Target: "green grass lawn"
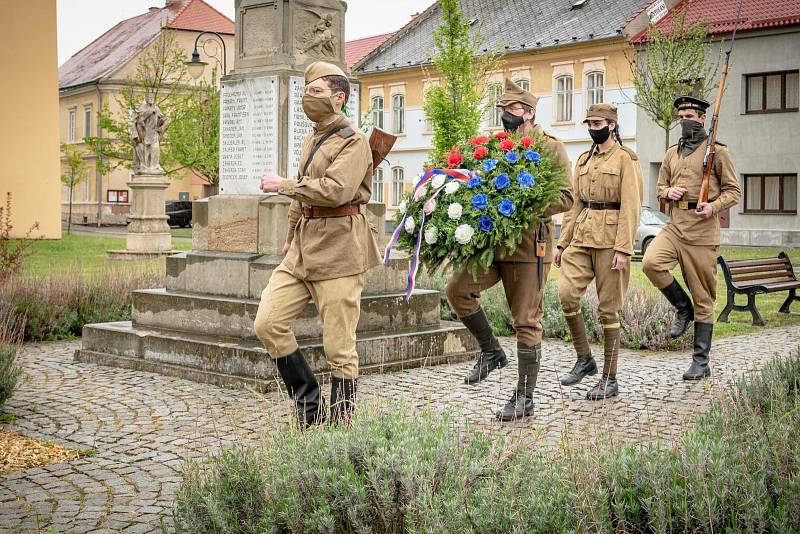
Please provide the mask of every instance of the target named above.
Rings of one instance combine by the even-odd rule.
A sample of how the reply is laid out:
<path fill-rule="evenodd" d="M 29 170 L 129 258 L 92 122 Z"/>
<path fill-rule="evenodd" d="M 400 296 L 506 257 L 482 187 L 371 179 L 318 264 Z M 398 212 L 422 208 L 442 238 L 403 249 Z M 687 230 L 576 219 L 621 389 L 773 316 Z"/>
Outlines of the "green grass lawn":
<path fill-rule="evenodd" d="M 56 274 L 62 272 L 70 272 L 80 268 L 85 274 L 107 269 L 114 269 L 159 268 L 164 269 L 164 259 L 133 261 L 114 261 L 107 258 L 106 251 L 125 249 L 126 245 L 125 238 L 118 237 L 65 234 L 61 240 L 49 240 L 35 241 L 29 250 L 31 254 L 25 259 L 23 266 L 23 274 Z M 184 241 L 173 241 L 174 250 L 191 250 L 191 243 Z"/>
<path fill-rule="evenodd" d="M 181 237 L 192 238 L 192 228 L 171 228 L 171 233 L 173 237 Z"/>

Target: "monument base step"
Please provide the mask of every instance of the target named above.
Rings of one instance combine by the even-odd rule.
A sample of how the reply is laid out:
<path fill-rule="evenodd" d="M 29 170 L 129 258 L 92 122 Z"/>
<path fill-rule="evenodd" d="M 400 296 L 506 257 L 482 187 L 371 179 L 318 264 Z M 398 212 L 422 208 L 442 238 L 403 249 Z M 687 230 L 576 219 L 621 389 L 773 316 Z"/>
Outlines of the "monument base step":
<path fill-rule="evenodd" d="M 224 387 L 252 387 L 259 391 L 276 389 L 280 381 L 273 361 L 258 341 L 227 337 L 185 333 L 135 326 L 127 321 L 86 325 L 83 330 L 82 348 L 75 352 L 75 361 L 146 371 Z M 392 333 L 359 335 L 357 346 L 361 374 L 377 373 L 409 368 L 462 362 L 476 358 L 479 351 L 476 341 L 460 323 L 443 322 L 435 326 L 414 328 Z M 321 339 L 308 339 L 299 343 L 314 372 L 321 376 L 330 372 Z"/>

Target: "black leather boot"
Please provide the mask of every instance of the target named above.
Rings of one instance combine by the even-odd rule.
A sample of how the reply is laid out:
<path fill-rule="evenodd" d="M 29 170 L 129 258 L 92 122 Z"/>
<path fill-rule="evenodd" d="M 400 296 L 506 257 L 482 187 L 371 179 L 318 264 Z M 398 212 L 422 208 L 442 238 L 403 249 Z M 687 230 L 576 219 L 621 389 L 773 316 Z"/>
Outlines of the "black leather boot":
<path fill-rule="evenodd" d="M 689 325 L 694 319 L 694 314 L 693 305 L 690 299 L 676 279 L 673 279 L 672 283 L 666 287 L 660 290 L 666 298 L 676 309 L 676 317 L 670 331 L 671 338 L 680 337 L 687 329 Z"/>
<path fill-rule="evenodd" d="M 584 377 L 597 374 L 597 365 L 591 353 L 586 355 L 578 357 L 574 366 L 571 371 L 561 377 L 561 384 L 567 386 L 574 385 L 580 382 Z"/>
<path fill-rule="evenodd" d="M 713 330 L 713 324 L 705 323 L 695 322 L 694 329 L 694 347 L 691 366 L 683 375 L 683 380 L 699 380 L 703 378 L 711 376 L 711 370 L 709 364 L 710 359 L 709 354 Z"/>
<path fill-rule="evenodd" d="M 618 386 L 616 377 L 603 374 L 597 384 L 586 394 L 586 398 L 590 400 L 600 400 L 618 395 Z"/>
<path fill-rule="evenodd" d="M 483 380 L 495 369 L 505 367 L 508 363 L 507 358 L 492 330 L 485 313 L 479 308 L 476 312 L 461 318 L 462 322 L 476 339 L 481 347 L 481 353 L 472 369 L 464 380 L 465 384 L 475 384 Z"/>
<path fill-rule="evenodd" d="M 511 398 L 497 414 L 497 418 L 501 421 L 513 421 L 531 415 L 534 410 L 533 396 L 540 368 L 541 356 L 541 343 L 531 347 L 518 342 L 517 346 L 518 364 L 518 385 Z"/>
<path fill-rule="evenodd" d="M 355 407 L 355 402 L 357 379 L 344 379 L 331 376 L 331 394 L 330 399 L 331 423 L 349 425 L 352 414 Z"/>
<path fill-rule="evenodd" d="M 301 428 L 306 428 L 312 425 L 323 423 L 325 415 L 324 399 L 321 395 L 319 384 L 314 374 L 299 348 L 296 351 L 284 357 L 275 360 L 276 365 L 286 387 L 288 393 L 296 401 L 297 417 Z"/>

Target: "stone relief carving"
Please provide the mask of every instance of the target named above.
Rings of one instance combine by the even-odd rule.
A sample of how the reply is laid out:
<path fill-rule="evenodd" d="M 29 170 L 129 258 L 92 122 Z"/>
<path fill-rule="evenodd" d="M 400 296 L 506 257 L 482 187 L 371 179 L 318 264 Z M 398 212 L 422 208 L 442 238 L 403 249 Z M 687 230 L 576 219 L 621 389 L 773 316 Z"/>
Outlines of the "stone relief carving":
<path fill-rule="evenodd" d="M 333 13 L 321 13 L 308 8 L 297 11 L 296 29 L 306 28 L 304 31 L 296 32 L 297 50 L 301 53 L 325 59 L 336 59 L 338 42 L 335 22 Z"/>

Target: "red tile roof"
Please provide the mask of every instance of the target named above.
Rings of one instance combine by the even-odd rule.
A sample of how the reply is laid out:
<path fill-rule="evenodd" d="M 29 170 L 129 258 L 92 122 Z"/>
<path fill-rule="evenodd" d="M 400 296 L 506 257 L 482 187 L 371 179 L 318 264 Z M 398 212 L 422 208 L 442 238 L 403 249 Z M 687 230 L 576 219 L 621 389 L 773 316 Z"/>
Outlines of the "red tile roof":
<path fill-rule="evenodd" d="M 199 31 L 211 31 L 233 35 L 234 31 L 235 23 L 217 10 L 202 0 L 189 0 L 170 22 L 168 27 L 175 29 Z"/>
<path fill-rule="evenodd" d="M 345 43 L 345 62 L 349 71 L 361 59 L 371 52 L 396 33 L 391 32 L 370 37 L 349 41 Z"/>
<path fill-rule="evenodd" d="M 668 30 L 676 16 L 682 9 L 686 8 L 686 22 L 690 24 L 698 22 L 708 25 L 710 35 L 731 33 L 736 25 L 738 32 L 790 26 L 800 25 L 800 3 L 796 0 L 741 0 L 741 13 L 739 22 L 737 27 L 737 11 L 739 7 L 739 0 L 682 0 L 665 16 L 654 26 L 661 30 Z M 643 30 L 631 39 L 631 43 L 640 43 L 646 40 L 646 30 Z"/>

